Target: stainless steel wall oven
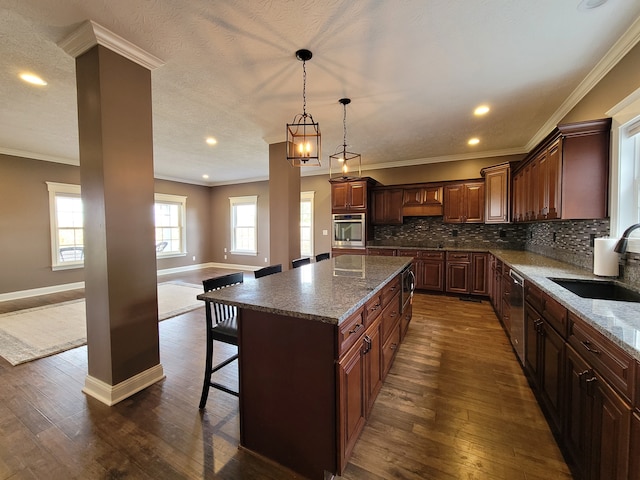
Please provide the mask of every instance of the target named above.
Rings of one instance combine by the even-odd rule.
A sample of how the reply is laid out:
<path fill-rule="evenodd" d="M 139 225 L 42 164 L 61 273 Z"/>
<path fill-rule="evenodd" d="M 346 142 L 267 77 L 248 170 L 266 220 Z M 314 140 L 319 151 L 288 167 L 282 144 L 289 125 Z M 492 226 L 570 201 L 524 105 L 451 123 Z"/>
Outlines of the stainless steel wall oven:
<path fill-rule="evenodd" d="M 366 226 L 364 213 L 355 213 L 353 214 L 333 214 L 332 219 L 333 228 L 332 247 L 365 247 Z"/>

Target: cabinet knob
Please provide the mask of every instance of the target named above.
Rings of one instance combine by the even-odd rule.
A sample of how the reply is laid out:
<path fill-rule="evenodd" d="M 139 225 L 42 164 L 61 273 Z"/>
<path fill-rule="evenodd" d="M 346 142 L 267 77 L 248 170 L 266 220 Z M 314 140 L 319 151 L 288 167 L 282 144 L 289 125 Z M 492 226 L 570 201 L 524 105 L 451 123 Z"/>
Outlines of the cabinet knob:
<path fill-rule="evenodd" d="M 585 340 L 581 342 L 585 349 L 591 353 L 596 354 L 596 355 L 600 354 L 600 351 L 596 349 L 592 348 L 590 342 L 586 340 Z"/>
<path fill-rule="evenodd" d="M 353 329 L 348 331 L 349 334 L 353 334 L 355 333 L 363 326 L 362 323 L 357 323 Z"/>

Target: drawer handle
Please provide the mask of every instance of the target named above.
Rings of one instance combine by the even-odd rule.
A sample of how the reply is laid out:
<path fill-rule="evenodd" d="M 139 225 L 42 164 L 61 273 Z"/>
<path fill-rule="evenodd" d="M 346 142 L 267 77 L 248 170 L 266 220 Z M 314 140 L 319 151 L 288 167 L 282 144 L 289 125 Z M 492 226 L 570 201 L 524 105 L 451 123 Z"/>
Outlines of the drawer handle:
<path fill-rule="evenodd" d="M 348 331 L 349 334 L 351 334 L 355 333 L 363 326 L 362 323 L 359 323 L 355 325 L 354 329 Z"/>
<path fill-rule="evenodd" d="M 588 351 L 594 354 L 600 354 L 600 351 L 592 348 L 590 342 L 586 340 L 585 340 L 581 342 L 582 344 L 586 349 Z"/>
<path fill-rule="evenodd" d="M 392 350 L 395 350 L 397 348 L 397 344 L 396 343 L 392 343 L 390 346 L 391 351 Z"/>
<path fill-rule="evenodd" d="M 372 348 L 372 339 L 367 335 L 365 335 L 363 339 L 365 347 L 362 353 L 365 354 L 367 354 Z"/>

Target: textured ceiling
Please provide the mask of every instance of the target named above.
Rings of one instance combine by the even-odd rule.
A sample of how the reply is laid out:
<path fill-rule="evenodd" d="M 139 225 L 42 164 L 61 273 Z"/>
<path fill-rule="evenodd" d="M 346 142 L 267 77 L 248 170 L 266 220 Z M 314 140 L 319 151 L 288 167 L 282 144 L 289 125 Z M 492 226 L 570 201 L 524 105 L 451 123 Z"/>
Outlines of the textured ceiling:
<path fill-rule="evenodd" d="M 398 165 L 524 152 L 542 138 L 571 107 L 564 101 L 579 94 L 581 83 L 620 41 L 636 42 L 640 31 L 640 0 L 611 0 L 598 9 L 582 11 L 575 0 L 179 0 L 0 0 L 0 97 L 0 153 L 78 164 L 78 149 L 74 60 L 56 44 L 90 19 L 166 62 L 152 73 L 155 171 L 157 177 L 210 185 L 268 178 L 268 144 L 285 141 L 285 124 L 302 111 L 302 64 L 294 58 L 296 49 L 309 48 L 314 56 L 307 64 L 307 111 L 319 122 L 323 135 L 323 170 L 328 168 L 328 158 L 342 143 L 342 96 L 353 99 L 347 110 L 347 138 L 350 150 L 362 154 L 363 166 Z M 21 71 L 32 71 L 46 79 L 48 86 L 36 88 L 17 79 Z M 483 102 L 491 105 L 491 112 L 482 119 L 473 117 L 472 109 Z M 207 136 L 215 137 L 219 144 L 211 147 L 204 142 Z M 473 148 L 466 143 L 472 135 L 482 142 Z"/>

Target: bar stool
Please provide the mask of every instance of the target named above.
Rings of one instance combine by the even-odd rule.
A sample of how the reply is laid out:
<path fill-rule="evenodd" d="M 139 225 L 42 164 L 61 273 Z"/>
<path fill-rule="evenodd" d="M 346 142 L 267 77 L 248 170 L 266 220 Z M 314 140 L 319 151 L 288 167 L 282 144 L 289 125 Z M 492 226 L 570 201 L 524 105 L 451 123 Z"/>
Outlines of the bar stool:
<path fill-rule="evenodd" d="M 217 365 L 213 365 L 213 342 L 217 341 L 238 346 L 237 316 L 237 307 L 207 300 L 205 312 L 206 316 L 206 339 L 207 343 L 205 373 L 199 408 L 203 409 L 206 404 L 210 388 L 215 388 L 235 396 L 239 396 L 238 392 L 217 382 L 212 381 L 212 374 L 231 363 L 238 358 L 238 352 Z M 243 271 L 203 280 L 204 293 L 243 283 Z"/>
<path fill-rule="evenodd" d="M 302 258 L 296 259 L 292 261 L 292 268 L 296 268 L 300 267 L 304 265 L 310 264 L 311 259 L 308 257 L 304 257 Z"/>
<path fill-rule="evenodd" d="M 276 265 L 272 265 L 264 267 L 253 272 L 256 279 L 269 275 L 282 272 L 282 264 L 274 264 Z"/>

